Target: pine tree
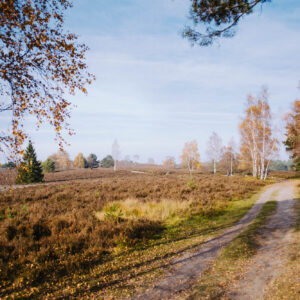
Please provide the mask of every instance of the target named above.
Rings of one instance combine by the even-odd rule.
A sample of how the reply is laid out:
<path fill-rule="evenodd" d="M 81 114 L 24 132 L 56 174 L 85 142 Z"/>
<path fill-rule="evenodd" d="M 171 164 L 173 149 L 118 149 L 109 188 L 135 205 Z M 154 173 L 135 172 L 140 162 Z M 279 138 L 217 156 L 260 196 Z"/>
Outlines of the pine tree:
<path fill-rule="evenodd" d="M 37 159 L 35 151 L 31 142 L 29 140 L 29 144 L 23 156 L 23 160 L 19 166 L 16 181 L 17 184 L 28 183 L 42 182 L 44 177 L 41 164 Z"/>

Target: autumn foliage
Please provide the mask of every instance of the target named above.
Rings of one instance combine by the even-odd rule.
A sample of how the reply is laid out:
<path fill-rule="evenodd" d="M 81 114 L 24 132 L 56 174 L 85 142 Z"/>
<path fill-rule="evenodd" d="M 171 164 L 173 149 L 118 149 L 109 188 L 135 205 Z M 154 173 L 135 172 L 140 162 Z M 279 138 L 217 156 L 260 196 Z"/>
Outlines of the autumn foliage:
<path fill-rule="evenodd" d="M 88 49 L 85 45 L 79 42 L 76 35 L 64 31 L 63 27 L 65 10 L 71 6 L 71 2 L 67 0 L 18 0 L 3 0 L 0 4 L 0 90 L 0 94 L 5 101 L 0 104 L 0 112 L 12 115 L 10 132 L 2 132 L 0 139 L 0 146 L 3 151 L 5 145 L 15 152 L 20 152 L 23 143 L 27 136 L 24 126 L 24 119 L 31 115 L 36 118 L 38 127 L 44 120 L 54 127 L 60 147 L 63 143 L 62 128 L 71 133 L 67 120 L 70 116 L 71 103 L 66 98 L 65 93 L 73 94 L 78 90 L 86 94 L 86 85 L 91 83 L 94 78 L 92 74 L 88 73 L 85 61 L 85 56 Z"/>
<path fill-rule="evenodd" d="M 272 126 L 272 117 L 269 104 L 268 103 L 268 94 L 266 89 L 263 89 L 257 98 L 252 95 L 248 95 L 244 118 L 240 124 L 241 148 L 241 158 L 245 166 L 247 162 L 251 162 L 252 166 L 252 173 L 254 177 L 260 177 L 260 179 L 266 179 L 270 163 L 275 154 L 278 149 L 277 148 L 278 141 L 274 136 Z"/>
<path fill-rule="evenodd" d="M 183 148 L 181 158 L 182 162 L 182 166 L 188 169 L 191 176 L 192 171 L 201 168 L 200 158 L 200 154 L 199 154 L 197 142 L 194 140 L 190 142 L 186 142 Z"/>
<path fill-rule="evenodd" d="M 299 162 L 300 156 L 300 101 L 296 100 L 294 103 L 292 112 L 287 115 L 286 135 L 287 137 L 286 141 L 284 142 L 286 146 L 287 151 L 291 152 L 291 157 L 294 161 L 296 165 L 296 169 L 299 170 L 300 168 L 300 160 Z"/>

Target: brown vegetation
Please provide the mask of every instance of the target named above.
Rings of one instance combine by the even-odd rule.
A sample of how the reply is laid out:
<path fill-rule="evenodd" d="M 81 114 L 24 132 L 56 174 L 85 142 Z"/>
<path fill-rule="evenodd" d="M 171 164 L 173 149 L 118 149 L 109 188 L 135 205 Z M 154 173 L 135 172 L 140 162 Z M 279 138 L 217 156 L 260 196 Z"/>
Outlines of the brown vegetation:
<path fill-rule="evenodd" d="M 155 237 L 164 230 L 165 223 L 159 220 L 154 220 L 143 215 L 139 218 L 126 218 L 121 215 L 116 218 L 110 218 L 98 219 L 95 214 L 103 209 L 107 203 L 134 199 L 142 203 L 158 203 L 165 200 L 172 201 L 187 201 L 191 203 L 179 212 L 186 216 L 196 214 L 215 215 L 221 212 L 231 199 L 240 199 L 248 196 L 264 184 L 250 178 L 202 175 L 196 175 L 191 183 L 187 174 L 175 173 L 170 175 L 134 174 L 124 171 L 119 172 L 113 176 L 111 171 L 102 172 L 102 179 L 74 181 L 8 190 L 0 195 L 0 264 L 2 285 L 0 295 L 8 295 L 13 291 L 27 287 L 37 286 L 46 281 L 56 282 L 63 276 L 82 272 L 112 256 L 116 247 L 130 248 Z M 83 172 L 72 172 L 74 177 L 80 177 L 83 173 L 100 175 L 100 171 L 79 170 Z M 67 171 L 60 174 L 72 174 Z M 59 173 L 53 175 L 59 176 Z"/>

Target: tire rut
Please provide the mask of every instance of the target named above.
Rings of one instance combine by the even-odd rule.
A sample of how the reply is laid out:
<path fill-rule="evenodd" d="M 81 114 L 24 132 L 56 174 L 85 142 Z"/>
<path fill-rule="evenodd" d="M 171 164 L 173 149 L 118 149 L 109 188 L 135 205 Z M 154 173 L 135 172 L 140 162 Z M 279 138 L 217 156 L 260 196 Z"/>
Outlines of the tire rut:
<path fill-rule="evenodd" d="M 200 245 L 196 252 L 186 254 L 178 259 L 174 260 L 168 267 L 163 277 L 145 292 L 140 294 L 134 295 L 131 299 L 173 299 L 180 295 L 183 292 L 191 288 L 196 282 L 199 277 L 210 265 L 217 257 L 221 249 L 227 245 L 242 231 L 250 224 L 258 214 L 261 208 L 270 198 L 272 194 L 280 188 L 282 184 L 277 184 L 270 187 L 260 195 L 259 199 L 240 221 L 235 225 L 227 229 L 220 235 L 207 241 Z"/>
<path fill-rule="evenodd" d="M 256 255 L 254 256 L 243 277 L 227 294 L 225 298 L 237 300 L 243 299 L 244 300 L 254 300 L 264 299 L 264 295 L 268 287 L 279 275 L 285 264 L 288 260 L 288 246 L 292 237 L 291 233 L 296 221 L 296 216 L 293 208 L 294 204 L 294 184 L 290 182 L 283 184 L 277 196 L 278 205 L 276 213 L 271 217 L 266 225 L 262 227 L 259 233 L 260 239 L 259 237 L 260 247 Z"/>

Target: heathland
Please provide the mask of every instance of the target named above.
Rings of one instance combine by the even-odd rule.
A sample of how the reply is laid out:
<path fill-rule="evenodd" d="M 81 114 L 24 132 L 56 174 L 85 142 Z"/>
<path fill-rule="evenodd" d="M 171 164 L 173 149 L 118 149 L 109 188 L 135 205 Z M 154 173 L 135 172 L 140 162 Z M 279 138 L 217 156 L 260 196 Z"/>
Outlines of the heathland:
<path fill-rule="evenodd" d="M 180 171 L 167 172 L 153 169 L 138 174 L 127 171 L 97 170 L 77 170 L 46 174 L 45 183 L 32 186 L 12 187 L 2 191 L 0 195 L 0 260 L 1 278 L 0 297 L 33 297 L 50 295 L 56 297 L 81 296 L 94 293 L 101 295 L 129 295 L 142 283 L 150 281 L 162 271 L 163 266 L 186 250 L 191 249 L 209 236 L 215 235 L 223 229 L 233 224 L 243 216 L 254 203 L 255 197 L 250 197 L 267 183 L 249 177 L 214 175 L 195 173 L 191 179 L 187 173 Z"/>

